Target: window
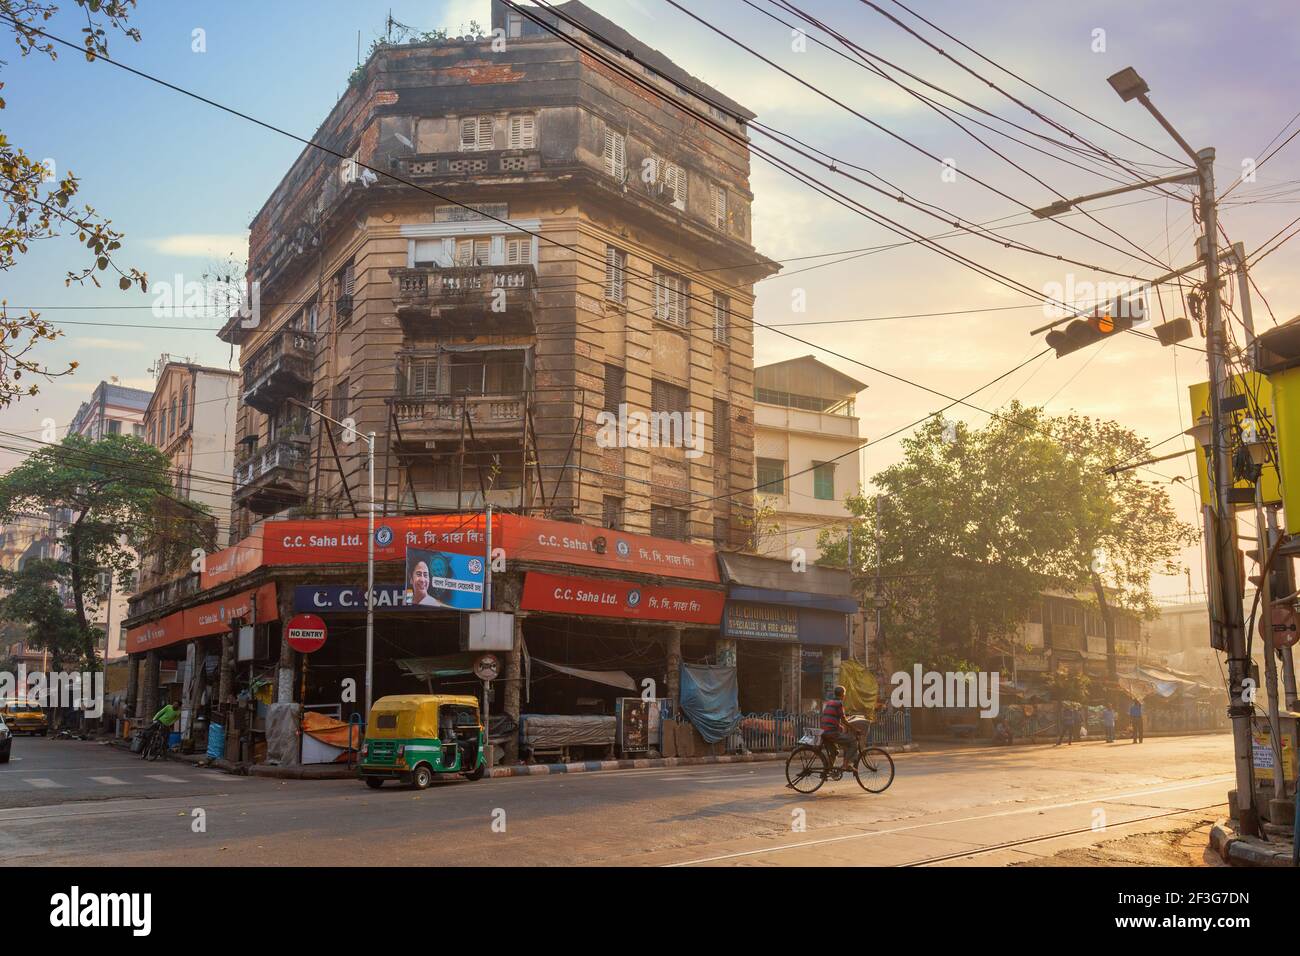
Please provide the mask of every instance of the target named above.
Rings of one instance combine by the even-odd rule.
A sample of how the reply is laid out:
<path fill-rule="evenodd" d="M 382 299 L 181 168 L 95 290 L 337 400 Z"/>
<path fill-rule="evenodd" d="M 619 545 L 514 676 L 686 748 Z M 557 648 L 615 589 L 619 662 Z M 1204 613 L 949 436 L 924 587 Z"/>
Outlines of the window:
<path fill-rule="evenodd" d="M 355 289 L 355 260 L 349 260 L 335 275 L 335 281 L 337 285 L 338 297 L 336 304 L 336 311 L 341 320 L 349 319 L 353 310 L 353 297 Z"/>
<path fill-rule="evenodd" d="M 137 423 L 132 425 L 132 433 L 135 438 L 143 438 L 145 433 L 145 428 L 143 424 Z"/>
<path fill-rule="evenodd" d="M 723 517 L 715 517 L 713 520 L 713 542 L 716 548 L 721 549 L 729 546 L 729 523 L 727 518 Z"/>
<path fill-rule="evenodd" d="M 711 190 L 711 222 L 717 229 L 727 231 L 727 192 L 724 186 L 712 185 Z"/>
<path fill-rule="evenodd" d="M 782 460 L 766 458 L 756 458 L 756 465 L 758 491 L 762 493 L 774 495 L 785 495 L 785 483 L 786 462 Z"/>
<path fill-rule="evenodd" d="M 621 182 L 626 178 L 625 136 L 620 133 L 606 127 L 604 137 L 604 159 L 606 173 Z"/>
<path fill-rule="evenodd" d="M 728 296 L 715 292 L 713 296 L 713 334 L 715 342 L 724 344 L 728 342 L 730 318 L 730 301 Z"/>
<path fill-rule="evenodd" d="M 685 540 L 687 535 L 688 517 L 688 512 L 682 509 L 658 505 L 651 505 L 651 533 L 655 536 L 677 540 Z"/>
<path fill-rule="evenodd" d="M 524 391 L 524 369 L 523 352 L 514 350 L 496 350 L 485 352 L 451 353 L 448 364 L 449 390 L 451 394 L 516 394 Z"/>
<path fill-rule="evenodd" d="M 490 264 L 491 254 L 491 240 L 487 238 L 480 239 L 466 239 L 456 240 L 455 265 L 460 266 L 485 265 Z"/>
<path fill-rule="evenodd" d="M 505 241 L 506 265 L 524 265 L 532 263 L 533 240 L 529 238 L 512 238 Z"/>
<path fill-rule="evenodd" d="M 685 299 L 686 291 L 686 283 L 682 277 L 656 268 L 653 275 L 654 287 L 654 315 L 656 319 L 683 327 L 688 326 L 688 313 Z"/>
<path fill-rule="evenodd" d="M 460 121 L 460 151 L 487 151 L 493 148 L 494 121 L 492 115 L 480 115 L 474 116 L 462 117 Z"/>
<path fill-rule="evenodd" d="M 175 433 L 177 416 L 177 399 L 173 394 L 170 403 L 167 432 L 168 439 Z"/>
<path fill-rule="evenodd" d="M 511 115 L 509 122 L 508 149 L 531 149 L 535 147 L 535 118 L 533 114 Z"/>
<path fill-rule="evenodd" d="M 690 399 L 688 389 L 659 379 L 653 379 L 651 393 L 651 412 L 661 412 L 687 414 L 690 409 Z"/>
<path fill-rule="evenodd" d="M 121 434 L 121 427 L 122 423 L 118 420 L 109 419 L 107 422 L 108 428 L 108 433 L 111 435 L 116 435 Z"/>
<path fill-rule="evenodd" d="M 522 14 L 514 13 L 507 13 L 507 36 L 510 38 L 517 38 L 523 36 L 524 26 L 524 18 Z"/>
<path fill-rule="evenodd" d="M 654 177 L 654 182 L 657 187 L 661 187 L 664 200 L 670 202 L 679 210 L 685 210 L 688 192 L 686 173 L 682 167 L 668 162 L 658 157 L 652 157 Z"/>
<path fill-rule="evenodd" d="M 605 299 L 621 303 L 626 301 L 626 280 L 627 258 L 626 253 L 612 246 L 607 246 L 605 260 Z"/>
<path fill-rule="evenodd" d="M 306 320 L 306 331 L 314 334 L 317 330 L 319 313 L 318 302 L 314 297 L 306 308 L 305 312 Z"/>
<path fill-rule="evenodd" d="M 603 499 L 602 514 L 602 523 L 605 527 L 615 530 L 622 530 L 623 522 L 623 497 L 605 495 Z"/>
<path fill-rule="evenodd" d="M 155 421 L 151 418 L 148 427 L 148 442 L 152 445 L 156 445 L 157 443 L 155 439 Z"/>
<path fill-rule="evenodd" d="M 834 500 L 835 496 L 834 489 L 834 473 L 835 463 L 818 462 L 813 461 L 814 498 L 821 500 Z"/>
<path fill-rule="evenodd" d="M 332 417 L 342 422 L 349 414 L 349 379 L 342 379 L 334 387 L 332 398 Z"/>
<path fill-rule="evenodd" d="M 625 370 L 619 366 L 605 363 L 604 398 L 603 410 L 617 415 L 620 407 L 625 401 Z"/>
<path fill-rule="evenodd" d="M 713 399 L 715 472 L 721 472 L 722 461 L 729 461 L 731 453 L 729 410 L 729 405 L 725 400 Z"/>
<path fill-rule="evenodd" d="M 407 394 L 412 396 L 436 394 L 437 382 L 437 360 L 433 358 L 410 359 L 407 366 L 406 384 Z"/>
<path fill-rule="evenodd" d="M 359 170 L 359 148 L 352 156 L 341 161 L 340 174 L 340 180 L 345 185 L 355 182 L 358 178 Z"/>
<path fill-rule="evenodd" d="M 180 428 L 184 429 L 188 422 L 189 396 L 189 389 L 187 385 L 183 390 L 180 407 Z"/>

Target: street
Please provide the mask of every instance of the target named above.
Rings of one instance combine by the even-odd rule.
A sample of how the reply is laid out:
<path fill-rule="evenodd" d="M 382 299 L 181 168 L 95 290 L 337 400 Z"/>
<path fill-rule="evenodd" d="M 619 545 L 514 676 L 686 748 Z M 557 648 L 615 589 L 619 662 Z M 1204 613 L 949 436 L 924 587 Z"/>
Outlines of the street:
<path fill-rule="evenodd" d="M 709 865 L 822 866 L 1052 863 L 1053 854 L 1155 831 L 1184 830 L 1222 814 L 1231 780 L 1231 737 L 1221 735 L 1151 738 L 1145 744 L 1088 742 L 1066 747 L 960 748 L 898 755 L 896 782 L 882 795 L 866 794 L 851 780 L 827 784 L 810 797 L 788 790 L 780 761 L 436 783 L 424 793 L 388 786 L 372 792 L 355 781 L 290 781 L 234 776 L 173 761 L 151 763 L 104 744 L 22 737 L 15 741 L 13 760 L 0 768 L 0 865 L 154 866 L 173 865 Z"/>

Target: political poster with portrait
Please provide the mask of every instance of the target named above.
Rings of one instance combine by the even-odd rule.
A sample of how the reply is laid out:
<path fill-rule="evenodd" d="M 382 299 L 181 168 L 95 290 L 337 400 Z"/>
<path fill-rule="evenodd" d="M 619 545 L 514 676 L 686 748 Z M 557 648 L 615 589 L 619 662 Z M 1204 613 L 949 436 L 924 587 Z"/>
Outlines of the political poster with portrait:
<path fill-rule="evenodd" d="M 483 610 L 485 564 L 483 555 L 469 555 L 437 550 L 430 550 L 408 547 L 406 554 L 405 604 L 412 608 L 426 607 L 470 611 Z"/>

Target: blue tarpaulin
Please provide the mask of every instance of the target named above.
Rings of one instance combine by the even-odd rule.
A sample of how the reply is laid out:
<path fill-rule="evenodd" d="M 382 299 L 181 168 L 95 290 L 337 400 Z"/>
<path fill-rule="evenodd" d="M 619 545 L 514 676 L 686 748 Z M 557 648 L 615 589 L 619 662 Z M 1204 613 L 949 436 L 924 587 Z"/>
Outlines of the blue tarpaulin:
<path fill-rule="evenodd" d="M 727 737 L 738 725 L 740 718 L 736 669 L 732 667 L 693 665 L 681 664 L 680 701 L 681 710 L 708 743 L 714 743 Z"/>

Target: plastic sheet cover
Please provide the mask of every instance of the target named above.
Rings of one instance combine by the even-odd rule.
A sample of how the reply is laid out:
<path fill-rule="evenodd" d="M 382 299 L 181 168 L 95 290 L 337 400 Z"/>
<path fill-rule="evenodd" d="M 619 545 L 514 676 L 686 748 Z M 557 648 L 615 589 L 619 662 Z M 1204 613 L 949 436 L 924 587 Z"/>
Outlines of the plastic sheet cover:
<path fill-rule="evenodd" d="M 706 742 L 714 743 L 723 739 L 735 730 L 740 720 L 736 669 L 732 667 L 681 664 L 680 705 L 682 711 Z"/>
<path fill-rule="evenodd" d="M 615 742 L 616 719 L 611 716 L 583 715 L 542 715 L 526 714 L 521 716 L 521 744 L 532 749 L 542 749 L 566 746 L 610 746 Z"/>
<path fill-rule="evenodd" d="M 266 755 L 268 764 L 280 766 L 298 765 L 298 740 L 300 720 L 300 706 L 295 703 L 276 703 L 268 706 L 265 724 L 267 745 Z"/>

